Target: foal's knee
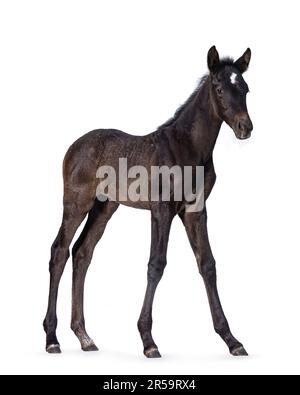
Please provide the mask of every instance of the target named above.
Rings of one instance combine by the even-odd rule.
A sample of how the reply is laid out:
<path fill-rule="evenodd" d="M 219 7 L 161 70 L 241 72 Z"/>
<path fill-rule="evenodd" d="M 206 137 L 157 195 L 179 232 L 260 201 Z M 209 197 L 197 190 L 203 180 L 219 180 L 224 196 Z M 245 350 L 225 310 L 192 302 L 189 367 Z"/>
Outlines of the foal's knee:
<path fill-rule="evenodd" d="M 83 266 L 88 266 L 90 262 L 92 257 L 90 248 L 87 247 L 83 245 L 78 248 L 75 244 L 72 250 L 73 266 L 74 271 L 75 270 L 82 267 Z"/>
<path fill-rule="evenodd" d="M 59 267 L 63 266 L 69 257 L 69 248 L 64 247 L 57 238 L 53 243 L 51 247 L 51 256 L 49 264 L 49 270 L 50 272 L 54 270 Z"/>
<path fill-rule="evenodd" d="M 156 257 L 151 257 L 149 262 L 148 265 L 148 280 L 151 281 L 158 281 L 160 280 L 162 276 L 167 262 L 166 261 L 166 257 L 164 256 L 154 256 Z"/>

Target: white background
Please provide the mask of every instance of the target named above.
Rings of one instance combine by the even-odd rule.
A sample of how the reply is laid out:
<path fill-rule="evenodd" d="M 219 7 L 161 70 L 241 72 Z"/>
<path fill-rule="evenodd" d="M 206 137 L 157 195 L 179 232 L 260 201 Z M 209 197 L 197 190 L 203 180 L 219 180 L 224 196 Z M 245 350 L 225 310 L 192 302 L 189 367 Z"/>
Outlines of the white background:
<path fill-rule="evenodd" d="M 1 169 L 0 367 L 1 373 L 142 374 L 210 374 L 299 373 L 300 288 L 299 235 L 300 206 L 299 153 L 299 27 L 297 2 L 183 1 L 12 1 L 0 2 L 0 95 Z M 59 228 L 62 210 L 62 186 L 61 165 L 65 151 L 76 138 L 92 129 L 112 127 L 136 134 L 146 134 L 168 119 L 193 91 L 199 78 L 206 72 L 206 52 L 215 43 L 221 55 L 240 56 L 248 46 L 252 49 L 252 60 L 245 78 L 250 88 L 248 107 L 254 126 L 253 137 L 245 142 L 238 141 L 227 125 L 222 127 L 214 155 L 218 181 L 208 202 L 210 240 L 217 263 L 220 296 L 233 332 L 251 355 L 247 358 L 235 358 L 229 355 L 227 348 L 213 330 L 205 290 L 182 225 L 176 217 L 171 231 L 167 269 L 157 291 L 154 307 L 154 337 L 163 356 L 161 360 L 147 360 L 142 353 L 142 346 L 136 326 L 145 290 L 150 241 L 150 212 L 121 207 L 112 219 L 96 251 L 87 277 L 85 307 L 87 330 L 101 351 L 95 353 L 84 353 L 70 328 L 71 292 L 71 260 L 67 265 L 60 287 L 58 307 L 58 336 L 63 354 L 50 356 L 44 352 L 45 340 L 42 323 L 46 310 L 49 277 L 48 268 L 50 246 Z"/>

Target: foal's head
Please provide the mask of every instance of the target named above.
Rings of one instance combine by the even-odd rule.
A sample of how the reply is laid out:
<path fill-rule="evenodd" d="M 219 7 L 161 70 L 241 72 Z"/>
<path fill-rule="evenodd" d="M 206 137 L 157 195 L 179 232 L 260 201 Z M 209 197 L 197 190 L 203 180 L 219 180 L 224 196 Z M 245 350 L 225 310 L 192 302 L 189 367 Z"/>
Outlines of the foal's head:
<path fill-rule="evenodd" d="M 211 95 L 214 107 L 218 116 L 228 124 L 233 130 L 237 138 L 241 139 L 245 139 L 250 137 L 253 126 L 247 110 L 246 100 L 246 96 L 249 90 L 247 84 L 242 75 L 247 70 L 251 56 L 251 52 L 249 47 L 245 52 L 238 60 L 234 62 L 229 59 L 221 60 L 214 45 L 208 52 L 208 66 L 210 73 L 209 77 L 211 82 Z"/>

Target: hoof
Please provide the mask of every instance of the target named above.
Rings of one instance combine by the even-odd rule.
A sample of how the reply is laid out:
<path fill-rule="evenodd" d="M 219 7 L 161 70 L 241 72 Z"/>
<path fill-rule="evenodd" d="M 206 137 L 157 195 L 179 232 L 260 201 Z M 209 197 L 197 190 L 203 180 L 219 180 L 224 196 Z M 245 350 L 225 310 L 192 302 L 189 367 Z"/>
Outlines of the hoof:
<path fill-rule="evenodd" d="M 98 350 L 97 346 L 93 343 L 90 344 L 82 348 L 83 351 L 98 351 Z"/>
<path fill-rule="evenodd" d="M 248 354 L 242 345 L 240 345 L 236 347 L 232 350 L 231 349 L 231 354 L 234 356 L 248 356 Z"/>
<path fill-rule="evenodd" d="M 46 351 L 49 353 L 57 354 L 61 353 L 60 345 L 58 344 L 51 344 L 46 347 Z"/>
<path fill-rule="evenodd" d="M 161 358 L 161 354 L 159 352 L 157 348 L 151 348 L 149 349 L 144 351 L 144 355 L 148 358 Z"/>

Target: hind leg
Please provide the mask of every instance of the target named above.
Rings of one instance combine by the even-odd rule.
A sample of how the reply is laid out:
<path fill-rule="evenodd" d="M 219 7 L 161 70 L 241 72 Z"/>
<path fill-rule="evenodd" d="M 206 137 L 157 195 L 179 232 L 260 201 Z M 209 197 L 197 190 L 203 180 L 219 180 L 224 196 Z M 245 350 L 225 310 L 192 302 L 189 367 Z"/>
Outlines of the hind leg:
<path fill-rule="evenodd" d="M 46 350 L 50 353 L 60 353 L 60 347 L 56 335 L 57 320 L 56 309 L 58 290 L 59 283 L 66 263 L 69 256 L 69 246 L 78 227 L 84 218 L 85 213 L 75 213 L 73 209 L 65 209 L 64 210 L 62 223 L 57 236 L 51 248 L 51 257 L 49 265 L 50 277 L 50 286 L 47 313 L 43 324 L 46 334 Z"/>
<path fill-rule="evenodd" d="M 72 314 L 71 327 L 81 344 L 82 351 L 94 351 L 98 350 L 93 341 L 88 335 L 85 328 L 85 324 L 83 307 L 84 289 L 84 283 L 87 270 L 91 261 L 95 246 L 102 236 L 108 221 L 119 206 L 118 203 L 107 201 L 109 202 L 100 202 L 96 200 L 94 205 L 89 214 L 84 228 L 79 238 L 74 245 L 72 252 L 73 258 L 73 273 L 72 296 Z"/>

